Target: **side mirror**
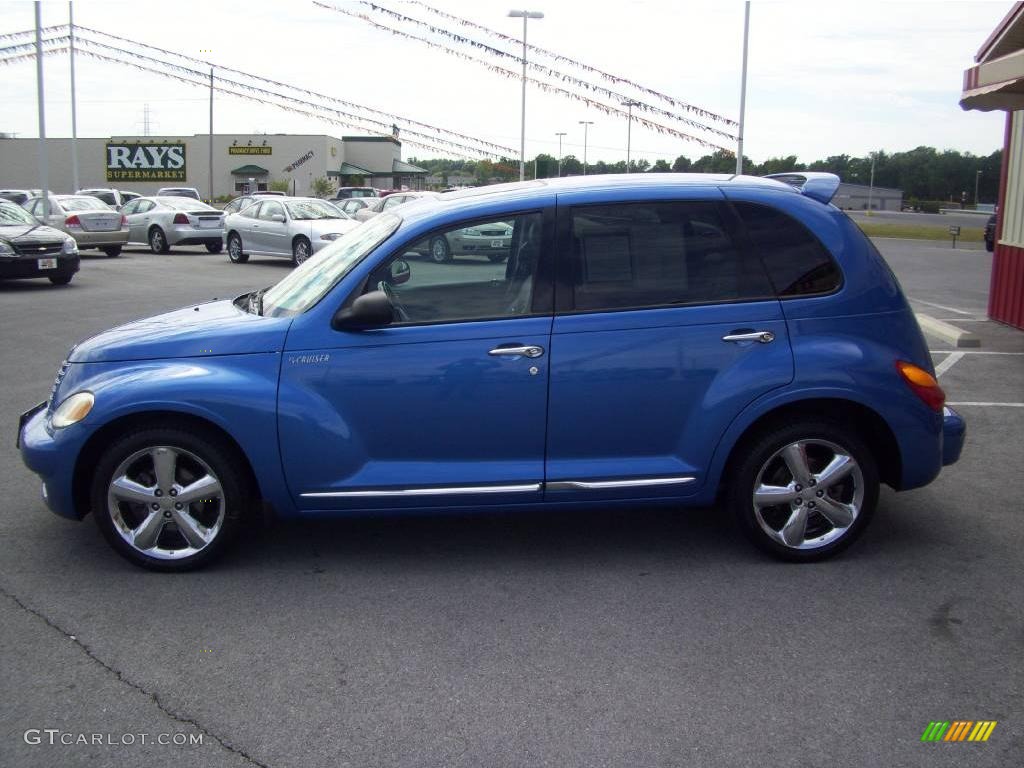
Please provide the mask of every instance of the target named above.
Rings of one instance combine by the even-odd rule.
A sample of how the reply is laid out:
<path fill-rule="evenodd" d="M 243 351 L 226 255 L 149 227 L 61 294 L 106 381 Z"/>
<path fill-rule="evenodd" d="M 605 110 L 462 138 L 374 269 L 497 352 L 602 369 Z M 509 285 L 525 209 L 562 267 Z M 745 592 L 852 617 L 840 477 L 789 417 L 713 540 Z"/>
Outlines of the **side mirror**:
<path fill-rule="evenodd" d="M 282 214 L 272 214 L 271 219 L 272 221 L 281 223 L 285 222 L 285 216 Z"/>
<path fill-rule="evenodd" d="M 344 307 L 338 310 L 332 319 L 331 326 L 334 330 L 364 330 L 390 325 L 394 320 L 394 310 L 390 300 L 383 291 L 376 290 L 357 297 L 349 307 Z"/>
<path fill-rule="evenodd" d="M 389 283 L 392 285 L 400 285 L 408 282 L 411 277 L 411 268 L 408 262 L 404 260 L 395 260 L 390 267 L 390 274 Z"/>

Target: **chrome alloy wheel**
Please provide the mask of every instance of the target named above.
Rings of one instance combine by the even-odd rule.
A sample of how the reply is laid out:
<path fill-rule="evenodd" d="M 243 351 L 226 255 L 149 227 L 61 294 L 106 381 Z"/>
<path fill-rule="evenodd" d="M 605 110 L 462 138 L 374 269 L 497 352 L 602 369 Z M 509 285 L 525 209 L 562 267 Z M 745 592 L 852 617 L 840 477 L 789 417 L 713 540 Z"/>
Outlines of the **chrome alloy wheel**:
<path fill-rule="evenodd" d="M 225 519 L 225 501 L 221 483 L 208 465 L 191 452 L 171 446 L 154 446 L 133 453 L 118 466 L 108 487 L 107 500 L 108 513 L 118 534 L 133 548 L 148 557 L 164 560 L 176 560 L 194 555 L 204 549 L 218 536 Z"/>
<path fill-rule="evenodd" d="M 811 439 L 794 442 L 777 451 L 761 468 L 755 481 L 752 502 L 757 522 L 766 534 L 784 547 L 800 550 L 811 550 L 823 547 L 841 538 L 855 522 L 863 506 L 865 489 L 862 471 L 854 458 L 841 447 L 827 440 Z"/>
<path fill-rule="evenodd" d="M 305 239 L 300 239 L 294 244 L 293 259 L 296 266 L 300 265 L 310 258 L 310 245 Z"/>

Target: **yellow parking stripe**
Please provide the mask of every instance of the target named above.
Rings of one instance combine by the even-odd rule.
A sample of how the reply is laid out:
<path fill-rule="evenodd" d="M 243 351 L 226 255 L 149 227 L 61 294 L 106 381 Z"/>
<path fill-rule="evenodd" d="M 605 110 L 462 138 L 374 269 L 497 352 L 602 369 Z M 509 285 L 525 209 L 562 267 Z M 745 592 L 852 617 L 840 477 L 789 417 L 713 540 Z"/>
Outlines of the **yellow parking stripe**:
<path fill-rule="evenodd" d="M 987 741 L 998 721 L 991 721 L 987 723 L 987 727 L 983 734 L 979 737 L 979 741 Z"/>

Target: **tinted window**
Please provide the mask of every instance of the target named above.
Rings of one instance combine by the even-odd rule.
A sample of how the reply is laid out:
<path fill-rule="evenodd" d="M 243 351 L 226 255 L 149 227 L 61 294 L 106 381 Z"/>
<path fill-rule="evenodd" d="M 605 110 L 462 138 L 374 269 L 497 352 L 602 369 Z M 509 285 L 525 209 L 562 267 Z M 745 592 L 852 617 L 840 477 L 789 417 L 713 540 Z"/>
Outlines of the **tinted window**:
<path fill-rule="evenodd" d="M 760 254 L 779 296 L 792 296 L 822 293 L 834 290 L 842 282 L 839 271 L 826 249 L 808 229 L 787 214 L 771 207 L 750 203 L 736 203 L 735 207 L 743 220 L 752 242 Z"/>
<path fill-rule="evenodd" d="M 578 310 L 613 309 L 742 300 L 773 296 L 772 288 L 757 258 L 738 249 L 729 234 L 718 203 L 696 201 L 622 204 L 575 208 L 572 212 L 571 252 L 574 266 L 575 305 Z"/>
<path fill-rule="evenodd" d="M 500 220 L 465 224 L 435 233 L 405 249 L 376 270 L 367 283 L 366 292 L 383 288 L 392 292 L 398 322 L 425 323 L 520 316 L 530 313 L 542 239 L 541 214 L 529 214 Z M 391 264 L 403 260 L 409 264 L 409 277 L 401 281 L 393 280 Z"/>
<path fill-rule="evenodd" d="M 117 204 L 116 198 L 112 192 L 98 191 L 94 192 L 85 192 L 84 194 L 90 195 L 101 200 L 109 205 L 113 206 Z"/>

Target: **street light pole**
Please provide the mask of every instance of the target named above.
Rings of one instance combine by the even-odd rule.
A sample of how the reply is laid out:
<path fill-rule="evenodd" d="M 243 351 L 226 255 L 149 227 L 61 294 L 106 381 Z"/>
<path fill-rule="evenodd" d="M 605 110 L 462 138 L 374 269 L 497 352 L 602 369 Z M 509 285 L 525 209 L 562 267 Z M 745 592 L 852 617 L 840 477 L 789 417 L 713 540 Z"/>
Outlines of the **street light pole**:
<path fill-rule="evenodd" d="M 620 103 L 624 106 L 627 106 L 627 147 L 626 172 L 630 173 L 631 132 L 631 115 L 632 107 L 636 106 L 640 106 L 641 102 L 633 100 L 627 100 Z"/>
<path fill-rule="evenodd" d="M 214 179 L 213 164 L 213 145 L 214 137 L 213 130 L 214 108 L 214 69 L 211 64 L 210 71 L 209 115 L 209 139 L 208 154 L 209 174 L 208 178 L 209 192 L 210 199 L 208 204 L 213 205 L 214 200 L 213 177 Z"/>
<path fill-rule="evenodd" d="M 41 12 L 41 3 L 37 0 L 34 5 L 35 19 L 35 42 L 37 69 L 38 130 L 39 134 L 38 151 L 38 164 L 40 183 L 40 191 L 43 201 L 43 217 L 48 217 L 50 213 L 48 182 L 48 162 L 46 142 L 43 64 Z"/>
<path fill-rule="evenodd" d="M 75 58 L 75 44 L 73 14 L 73 2 L 69 0 L 68 4 L 69 16 L 69 42 L 70 76 L 71 116 L 72 135 L 71 139 L 72 159 L 72 176 L 73 188 L 76 194 L 79 188 L 79 169 L 77 149 L 77 126 L 76 103 Z"/>
<path fill-rule="evenodd" d="M 974 197 L 974 201 L 976 210 L 978 205 L 979 200 L 978 195 L 978 191 L 980 175 L 982 175 L 982 171 L 977 169 L 976 173 L 975 184 Z"/>
<path fill-rule="evenodd" d="M 583 171 L 583 175 L 587 175 L 587 147 L 588 127 L 593 124 L 593 121 L 578 121 L 584 128 L 585 135 L 584 138 L 584 148 Z"/>
<path fill-rule="evenodd" d="M 568 133 L 564 132 L 557 132 L 556 134 L 558 137 L 559 142 L 558 159 L 558 177 L 561 177 L 562 169 L 562 138 Z"/>
<path fill-rule="evenodd" d="M 743 173 L 743 148 L 745 124 L 745 110 L 748 54 L 749 21 L 750 13 L 750 1 L 745 2 L 744 28 L 742 62 L 740 112 L 739 116 L 736 170 L 737 176 Z"/>
<path fill-rule="evenodd" d="M 874 182 L 875 166 L 876 153 L 872 151 L 871 156 L 870 180 L 869 185 L 868 204 L 867 215 L 870 216 L 872 209 L 873 187 Z"/>
<path fill-rule="evenodd" d="M 540 19 L 544 17 L 543 12 L 520 10 L 510 10 L 507 15 L 513 18 L 523 18 L 522 76 L 521 121 L 520 181 L 525 181 L 525 136 L 526 114 L 527 42 L 527 23 L 529 19 Z"/>

